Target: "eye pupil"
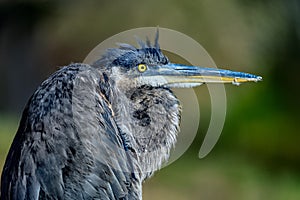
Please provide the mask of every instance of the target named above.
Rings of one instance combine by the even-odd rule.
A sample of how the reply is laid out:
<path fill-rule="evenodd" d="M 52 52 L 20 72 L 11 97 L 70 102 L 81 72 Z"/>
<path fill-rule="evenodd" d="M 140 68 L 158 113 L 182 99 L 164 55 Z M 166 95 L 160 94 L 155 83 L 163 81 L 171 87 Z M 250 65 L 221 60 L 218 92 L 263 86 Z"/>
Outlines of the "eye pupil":
<path fill-rule="evenodd" d="M 139 72 L 143 72 L 147 70 L 147 66 L 144 64 L 139 64 L 138 67 Z"/>

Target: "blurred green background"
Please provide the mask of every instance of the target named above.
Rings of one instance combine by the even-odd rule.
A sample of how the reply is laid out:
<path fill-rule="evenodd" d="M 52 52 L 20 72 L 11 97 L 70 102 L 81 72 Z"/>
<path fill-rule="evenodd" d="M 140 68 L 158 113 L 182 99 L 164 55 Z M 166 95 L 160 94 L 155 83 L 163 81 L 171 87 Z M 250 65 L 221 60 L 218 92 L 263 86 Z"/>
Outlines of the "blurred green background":
<path fill-rule="evenodd" d="M 155 176 L 144 184 L 144 199 L 154 199 L 255 200 L 259 199 L 288 200 L 300 199 L 300 133 L 299 129 L 300 97 L 299 81 L 300 69 L 300 0 L 255 0 L 251 1 L 241 0 L 218 1 L 214 0 L 192 1 L 169 0 L 163 1 L 156 0 L 146 1 L 120 0 L 110 1 L 106 0 L 80 1 L 44 1 L 9 1 L 0 3 L 0 160 L 0 173 L 10 145 L 18 126 L 22 110 L 30 96 L 39 84 L 60 66 L 66 65 L 72 62 L 81 62 L 89 52 L 100 42 L 113 35 L 131 28 L 150 26 L 157 26 L 173 29 L 184 33 L 193 38 L 205 47 L 219 67 L 224 67 L 234 70 L 250 72 L 264 77 L 264 81 L 256 84 L 244 84 L 239 87 L 226 84 L 227 98 L 227 117 L 221 137 L 213 151 L 203 159 L 198 159 L 198 152 L 210 119 L 210 103 L 206 85 L 197 89 L 201 118 L 199 133 L 189 150 L 177 161 L 155 174 Z"/>

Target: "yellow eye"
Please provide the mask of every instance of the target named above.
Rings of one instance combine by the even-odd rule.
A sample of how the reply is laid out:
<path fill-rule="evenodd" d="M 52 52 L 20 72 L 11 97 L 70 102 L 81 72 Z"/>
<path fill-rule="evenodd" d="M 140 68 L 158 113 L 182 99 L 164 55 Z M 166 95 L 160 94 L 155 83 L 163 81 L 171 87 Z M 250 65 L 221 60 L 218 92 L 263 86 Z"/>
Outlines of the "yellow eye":
<path fill-rule="evenodd" d="M 147 70 L 147 66 L 144 64 L 139 64 L 138 67 L 138 71 L 141 72 L 145 72 Z"/>

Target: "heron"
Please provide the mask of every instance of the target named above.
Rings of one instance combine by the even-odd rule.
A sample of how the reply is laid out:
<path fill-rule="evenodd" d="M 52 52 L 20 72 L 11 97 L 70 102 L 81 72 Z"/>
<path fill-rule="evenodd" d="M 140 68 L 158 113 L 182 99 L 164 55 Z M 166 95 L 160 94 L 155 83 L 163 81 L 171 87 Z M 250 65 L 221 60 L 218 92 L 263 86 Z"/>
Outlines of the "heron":
<path fill-rule="evenodd" d="M 231 83 L 235 84 L 260 81 L 261 77 L 252 74 L 227 70 L 172 63 L 162 51 L 158 43 L 158 30 L 153 45 L 148 38 L 145 42 L 139 39 L 137 47 L 127 44 L 121 44 L 117 47 L 109 49 L 96 61 L 92 64 L 74 63 L 63 67 L 54 73 L 40 85 L 30 98 L 23 112 L 20 124 L 6 159 L 1 178 L 1 200 L 12 199 L 24 200 L 29 199 L 102 199 L 135 200 L 142 199 L 142 183 L 163 165 L 168 159 L 171 151 L 175 145 L 180 126 L 181 110 L 180 102 L 171 90 L 175 88 L 191 88 L 207 83 Z"/>

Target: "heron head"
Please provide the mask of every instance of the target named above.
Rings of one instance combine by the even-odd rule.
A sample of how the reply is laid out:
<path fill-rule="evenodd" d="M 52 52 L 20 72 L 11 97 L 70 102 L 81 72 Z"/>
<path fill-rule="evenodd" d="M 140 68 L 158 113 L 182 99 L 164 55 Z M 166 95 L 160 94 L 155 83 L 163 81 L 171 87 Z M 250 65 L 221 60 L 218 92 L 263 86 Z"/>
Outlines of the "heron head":
<path fill-rule="evenodd" d="M 105 55 L 94 64 L 107 67 L 111 70 L 112 75 L 117 82 L 135 87 L 139 87 L 143 85 L 150 85 L 154 87 L 180 88 L 185 87 L 193 87 L 198 86 L 204 83 L 232 83 L 238 85 L 241 83 L 252 81 L 256 82 L 262 80 L 262 77 L 246 73 L 214 68 L 208 68 L 197 66 L 185 65 L 172 63 L 163 53 L 160 48 L 158 42 L 158 32 L 157 33 L 155 43 L 153 46 L 148 39 L 146 42 L 138 41 L 140 46 L 139 48 L 126 44 L 120 44 L 120 48 L 108 49 Z"/>

